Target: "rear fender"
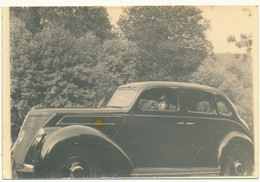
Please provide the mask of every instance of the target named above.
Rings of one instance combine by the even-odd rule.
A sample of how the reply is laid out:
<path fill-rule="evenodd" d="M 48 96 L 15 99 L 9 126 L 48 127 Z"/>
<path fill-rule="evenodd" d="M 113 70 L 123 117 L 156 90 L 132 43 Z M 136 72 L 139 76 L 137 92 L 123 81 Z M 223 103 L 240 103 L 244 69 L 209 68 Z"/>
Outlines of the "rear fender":
<path fill-rule="evenodd" d="M 96 155 L 99 160 L 102 164 L 109 176 L 110 175 L 115 175 L 116 172 L 119 175 L 123 175 L 123 172 L 130 172 L 133 168 L 133 164 L 129 158 L 121 148 L 101 132 L 97 130 L 90 127 L 79 125 L 74 125 L 62 128 L 53 133 L 44 141 L 36 169 L 40 173 L 43 171 L 48 171 L 52 164 L 52 161 L 55 160 L 55 156 L 56 156 L 63 152 L 70 147 L 76 147 L 87 150 L 91 152 Z M 41 176 L 44 175 L 45 177 L 45 174 L 41 174 Z"/>
<path fill-rule="evenodd" d="M 227 135 L 226 135 L 220 144 L 218 150 L 218 164 L 220 165 L 222 162 L 224 158 L 224 157 L 229 150 L 233 148 L 242 148 L 246 150 L 251 157 L 254 162 L 254 145 L 252 140 L 246 135 L 240 132 L 232 132 Z"/>

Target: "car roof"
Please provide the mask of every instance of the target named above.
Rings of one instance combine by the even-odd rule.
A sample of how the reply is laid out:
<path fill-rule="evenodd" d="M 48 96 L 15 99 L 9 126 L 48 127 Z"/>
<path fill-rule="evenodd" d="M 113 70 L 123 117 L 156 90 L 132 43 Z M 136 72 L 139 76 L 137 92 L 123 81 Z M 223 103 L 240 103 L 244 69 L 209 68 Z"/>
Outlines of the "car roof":
<path fill-rule="evenodd" d="M 187 88 L 191 88 L 200 90 L 204 90 L 212 92 L 216 92 L 220 94 L 224 94 L 221 91 L 215 88 L 208 86 L 198 84 L 188 83 L 180 82 L 176 82 L 158 81 L 151 81 L 147 82 L 138 82 L 130 83 L 123 85 L 122 84 L 119 88 L 129 87 L 136 88 L 139 90 L 143 90 L 150 87 L 172 87 Z"/>

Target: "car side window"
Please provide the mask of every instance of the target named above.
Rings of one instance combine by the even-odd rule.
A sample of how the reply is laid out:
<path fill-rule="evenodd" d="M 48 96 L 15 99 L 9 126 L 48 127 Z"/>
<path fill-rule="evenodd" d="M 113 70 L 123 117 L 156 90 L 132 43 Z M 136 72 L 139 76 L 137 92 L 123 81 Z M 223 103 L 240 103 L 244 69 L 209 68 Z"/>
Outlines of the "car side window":
<path fill-rule="evenodd" d="M 179 107 L 178 98 L 178 93 L 177 89 L 167 88 L 153 88 L 148 90 L 147 90 L 142 93 L 138 101 L 137 107 L 142 110 L 149 111 L 177 111 Z"/>
<path fill-rule="evenodd" d="M 216 96 L 216 98 L 217 108 L 220 115 L 227 116 L 231 116 L 232 114 L 232 113 L 228 106 L 226 101 L 221 97 L 220 96 Z"/>
<path fill-rule="evenodd" d="M 213 96 L 209 93 L 201 91 L 193 90 L 185 90 L 184 94 L 186 106 L 188 111 L 190 112 L 203 113 L 209 114 L 214 113 L 215 113 L 214 100 Z"/>

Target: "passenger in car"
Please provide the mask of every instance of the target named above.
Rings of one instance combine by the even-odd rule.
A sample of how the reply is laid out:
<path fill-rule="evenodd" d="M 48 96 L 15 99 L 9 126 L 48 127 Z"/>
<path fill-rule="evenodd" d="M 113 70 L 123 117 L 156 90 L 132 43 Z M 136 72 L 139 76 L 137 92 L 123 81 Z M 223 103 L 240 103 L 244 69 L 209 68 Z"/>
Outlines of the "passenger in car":
<path fill-rule="evenodd" d="M 177 110 L 177 107 L 171 103 L 169 101 L 166 95 L 164 95 L 160 97 L 158 101 L 158 110 L 165 110 L 170 111 Z"/>

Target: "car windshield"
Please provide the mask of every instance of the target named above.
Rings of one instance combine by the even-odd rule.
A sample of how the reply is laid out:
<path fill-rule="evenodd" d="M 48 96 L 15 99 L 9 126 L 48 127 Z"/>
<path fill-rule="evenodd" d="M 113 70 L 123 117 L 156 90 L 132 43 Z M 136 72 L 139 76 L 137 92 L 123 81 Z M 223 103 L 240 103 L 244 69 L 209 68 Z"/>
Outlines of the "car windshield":
<path fill-rule="evenodd" d="M 137 90 L 132 88 L 121 88 L 117 90 L 116 91 L 113 95 L 109 102 L 108 101 L 107 107 L 124 107 L 129 106 L 132 102 L 137 93 Z"/>

